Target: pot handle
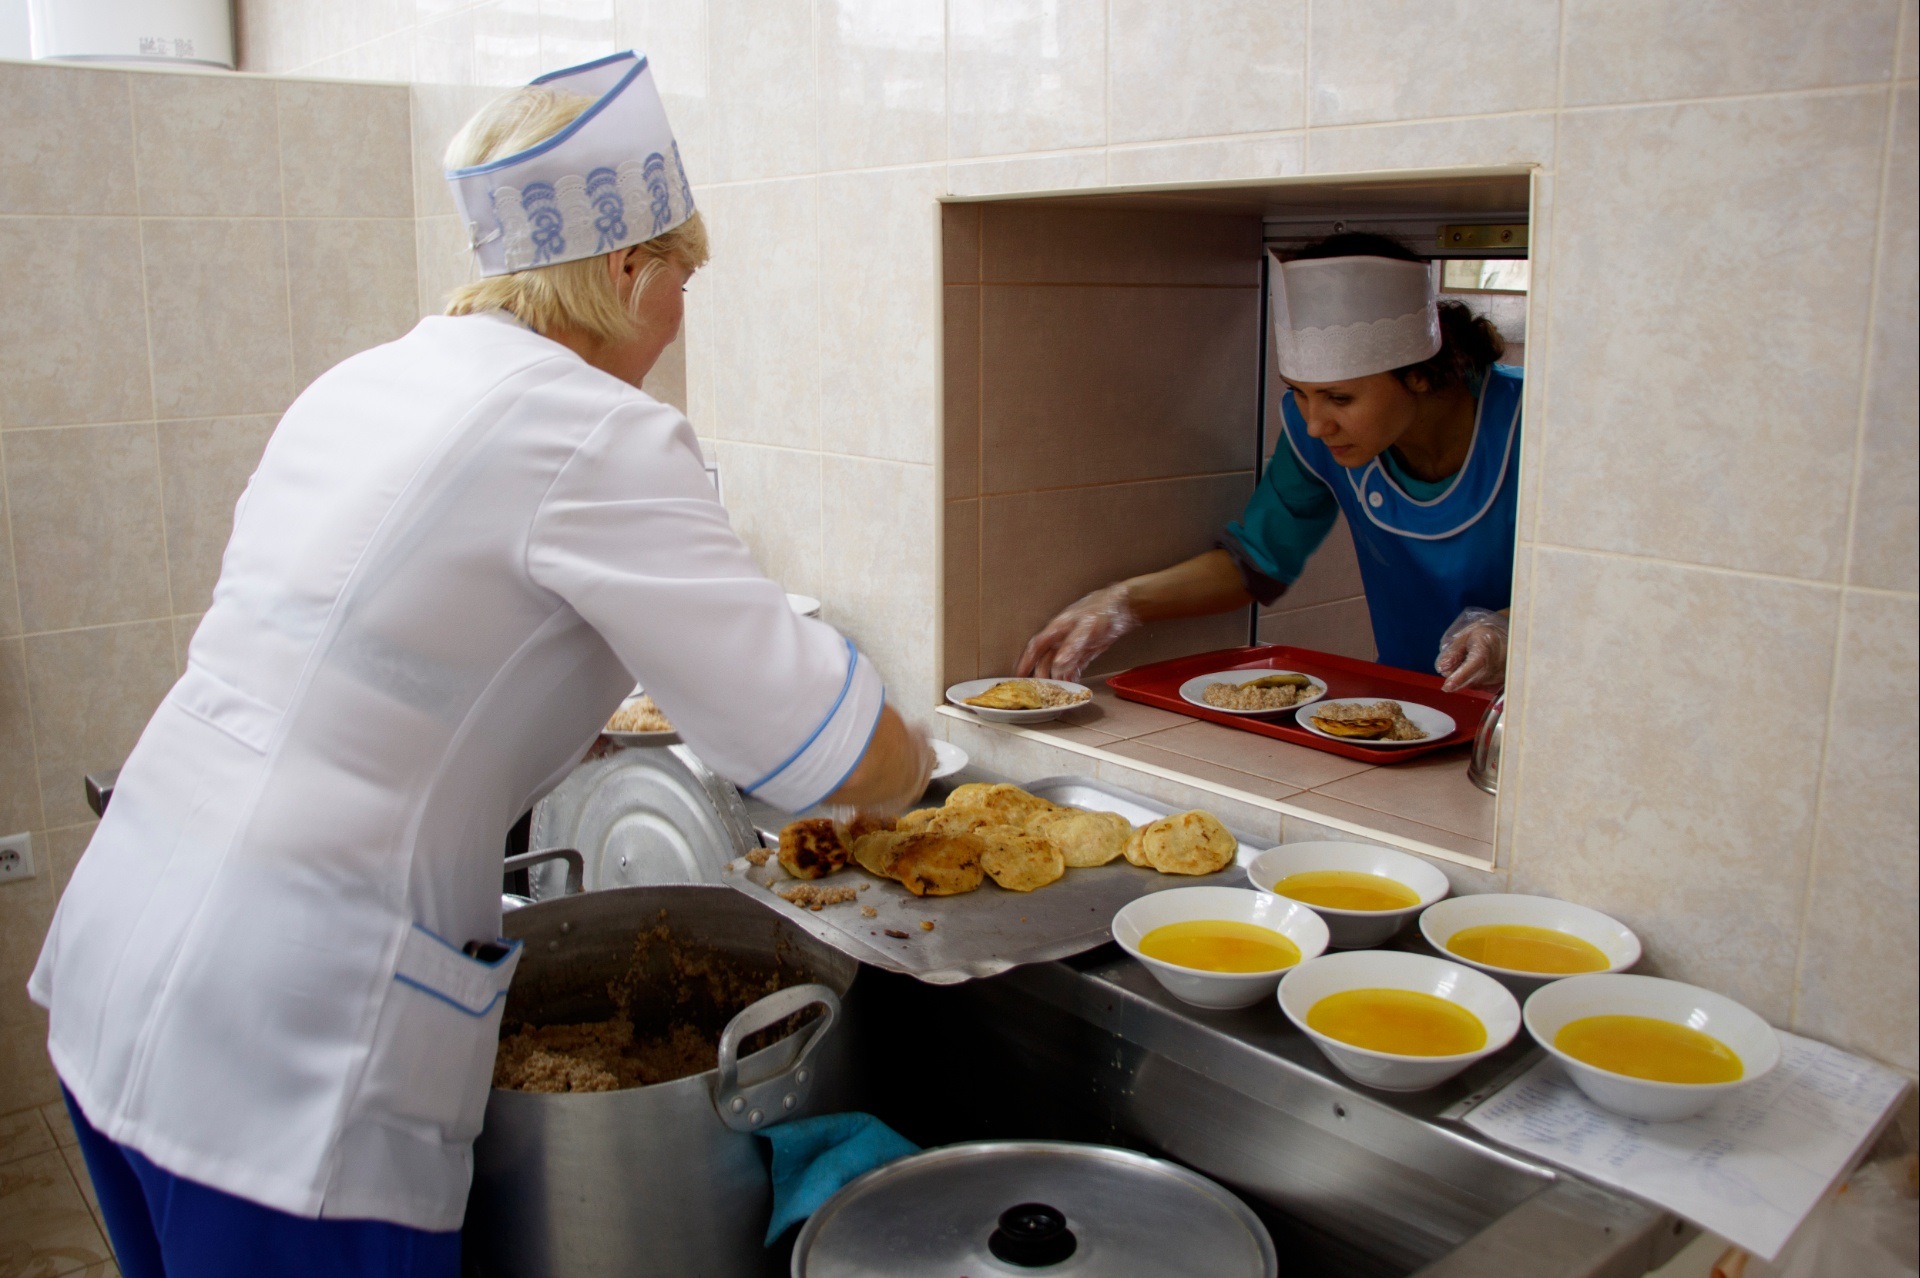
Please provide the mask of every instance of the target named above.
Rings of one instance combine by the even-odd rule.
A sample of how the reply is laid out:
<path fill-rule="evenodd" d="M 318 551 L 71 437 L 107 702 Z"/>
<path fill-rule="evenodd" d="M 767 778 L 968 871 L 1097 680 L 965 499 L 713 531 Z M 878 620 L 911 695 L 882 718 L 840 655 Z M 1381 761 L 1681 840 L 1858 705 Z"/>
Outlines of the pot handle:
<path fill-rule="evenodd" d="M 720 1119 L 732 1130 L 749 1133 L 797 1114 L 805 1104 L 816 1073 L 811 1059 L 840 1016 L 840 999 L 830 988 L 817 984 L 803 984 L 782 989 L 746 1007 L 726 1025 L 718 1045 L 718 1067 L 713 1102 Z M 825 1015 L 796 1031 L 803 1040 L 789 1066 L 768 1076 L 748 1082 L 740 1079 L 738 1053 L 743 1040 L 816 1003 L 825 1009 Z"/>
<path fill-rule="evenodd" d="M 505 858 L 503 864 L 503 873 L 510 873 L 554 860 L 562 860 L 566 865 L 563 895 L 579 894 L 584 891 L 584 858 L 579 851 L 569 848 L 551 848 L 512 855 Z"/>

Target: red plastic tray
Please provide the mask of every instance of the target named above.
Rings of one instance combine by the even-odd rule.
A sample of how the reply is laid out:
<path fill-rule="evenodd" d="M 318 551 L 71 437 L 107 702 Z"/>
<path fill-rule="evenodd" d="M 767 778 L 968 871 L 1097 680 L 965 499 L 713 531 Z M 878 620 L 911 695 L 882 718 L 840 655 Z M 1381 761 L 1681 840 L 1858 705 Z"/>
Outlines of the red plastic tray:
<path fill-rule="evenodd" d="M 1232 728 L 1274 738 L 1377 765 L 1392 765 L 1440 750 L 1471 742 L 1493 694 L 1481 692 L 1444 692 L 1440 677 L 1312 650 L 1278 645 L 1262 645 L 1221 650 L 1142 666 L 1108 677 L 1107 685 L 1117 696 Z M 1328 685 L 1328 698 L 1365 697 L 1408 700 L 1443 711 L 1455 720 L 1456 731 L 1427 744 L 1392 748 L 1371 747 L 1331 740 L 1298 726 L 1290 713 L 1263 719 L 1234 715 L 1189 703 L 1179 695 L 1178 688 L 1192 677 L 1232 669 L 1285 669 L 1311 675 Z"/>

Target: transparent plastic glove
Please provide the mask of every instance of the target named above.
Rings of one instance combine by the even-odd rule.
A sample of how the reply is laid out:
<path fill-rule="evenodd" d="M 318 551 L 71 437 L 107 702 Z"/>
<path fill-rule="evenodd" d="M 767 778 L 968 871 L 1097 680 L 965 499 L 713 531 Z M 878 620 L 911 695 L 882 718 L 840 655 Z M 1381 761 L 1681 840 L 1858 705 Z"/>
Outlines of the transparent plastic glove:
<path fill-rule="evenodd" d="M 1142 622 L 1129 603 L 1126 585 L 1123 581 L 1092 592 L 1062 611 L 1028 642 L 1015 674 L 1077 682 L 1084 669 L 1121 638 L 1139 628 Z"/>
<path fill-rule="evenodd" d="M 1469 688 L 1497 689 L 1504 686 L 1508 650 L 1509 624 L 1507 616 L 1483 608 L 1471 607 L 1464 610 L 1451 624 L 1441 638 L 1435 670 L 1445 676 L 1444 689 L 1451 692 Z"/>
<path fill-rule="evenodd" d="M 830 797 L 826 810 L 845 840 L 850 827 L 861 821 L 892 822 L 925 794 L 936 760 L 925 729 L 901 718 L 891 707 L 882 711 L 882 721 L 853 775 Z"/>

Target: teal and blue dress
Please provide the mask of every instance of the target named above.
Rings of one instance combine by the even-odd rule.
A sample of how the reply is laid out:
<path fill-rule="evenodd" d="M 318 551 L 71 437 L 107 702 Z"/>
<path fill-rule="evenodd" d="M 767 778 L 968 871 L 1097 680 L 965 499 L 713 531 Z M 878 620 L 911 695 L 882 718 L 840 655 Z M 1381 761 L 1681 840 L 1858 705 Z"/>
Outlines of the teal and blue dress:
<path fill-rule="evenodd" d="M 1340 467 L 1324 444 L 1310 437 L 1290 390 L 1281 398 L 1283 443 L 1277 446 L 1240 519 L 1228 525 L 1219 543 L 1236 561 L 1252 595 L 1271 604 L 1296 578 L 1342 513 L 1354 538 L 1380 663 L 1432 673 L 1442 634 L 1465 607 L 1505 610 L 1511 603 L 1523 372 L 1519 368 L 1495 364 L 1480 390 L 1473 438 L 1461 471 L 1438 481 L 1424 481 L 1406 472 L 1388 450 L 1360 469 Z"/>

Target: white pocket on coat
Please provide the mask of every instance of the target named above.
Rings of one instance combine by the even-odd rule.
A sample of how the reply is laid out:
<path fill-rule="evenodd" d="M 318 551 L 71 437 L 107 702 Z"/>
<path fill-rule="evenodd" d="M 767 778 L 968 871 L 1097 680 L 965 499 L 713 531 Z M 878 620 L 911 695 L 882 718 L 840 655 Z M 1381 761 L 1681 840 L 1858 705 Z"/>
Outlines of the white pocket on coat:
<path fill-rule="evenodd" d="M 360 1109 L 370 1118 L 437 1126 L 451 1142 L 469 1141 L 478 1134 L 483 1120 L 507 989 L 524 947 L 516 940 L 507 955 L 490 964 L 471 957 L 416 924 L 409 929 L 374 1035 Z"/>

